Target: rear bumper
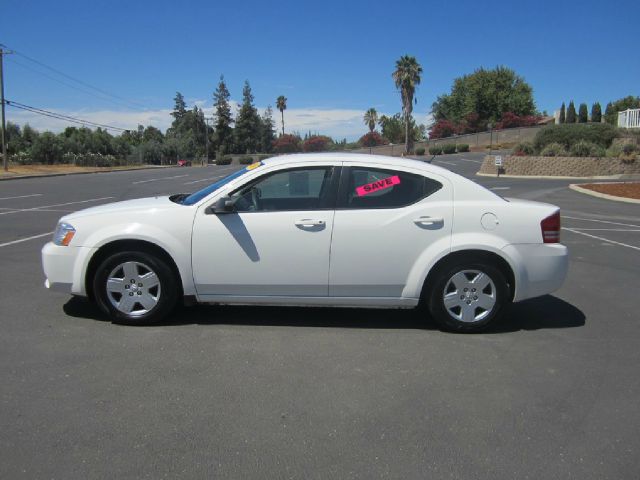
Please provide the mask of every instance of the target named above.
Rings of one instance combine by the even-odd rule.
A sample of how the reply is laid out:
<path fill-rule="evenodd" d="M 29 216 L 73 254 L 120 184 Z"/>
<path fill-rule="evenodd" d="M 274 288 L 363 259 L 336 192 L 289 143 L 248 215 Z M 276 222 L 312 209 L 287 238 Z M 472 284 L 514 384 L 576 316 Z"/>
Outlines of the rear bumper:
<path fill-rule="evenodd" d="M 507 256 L 511 258 L 514 271 L 516 290 L 515 288 L 514 302 L 551 293 L 560 288 L 565 281 L 568 271 L 568 248 L 561 244 L 520 244 L 506 246 L 503 250 Z"/>
<path fill-rule="evenodd" d="M 59 246 L 49 241 L 42 249 L 42 263 L 45 276 L 45 287 L 51 290 L 78 295 L 85 295 L 84 274 L 88 261 L 95 249 L 84 247 Z"/>

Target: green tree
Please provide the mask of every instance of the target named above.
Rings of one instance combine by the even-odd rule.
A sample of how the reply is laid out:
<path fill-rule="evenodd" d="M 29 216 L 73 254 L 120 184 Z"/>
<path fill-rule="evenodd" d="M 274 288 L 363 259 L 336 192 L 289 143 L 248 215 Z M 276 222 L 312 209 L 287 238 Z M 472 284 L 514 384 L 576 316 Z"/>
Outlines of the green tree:
<path fill-rule="evenodd" d="M 587 123 L 588 121 L 588 108 L 586 104 L 587 103 L 581 103 L 579 107 L 578 114 L 578 122 L 581 123 Z"/>
<path fill-rule="evenodd" d="M 153 126 L 147 126 L 144 131 L 142 137 L 142 142 L 149 142 L 154 141 L 158 143 L 162 143 L 164 139 L 162 132 L 157 128 Z"/>
<path fill-rule="evenodd" d="M 232 126 L 233 120 L 231 114 L 231 108 L 229 102 L 230 94 L 222 75 L 216 90 L 214 93 L 215 123 L 215 136 L 217 148 L 225 152 L 230 152 L 232 144 Z"/>
<path fill-rule="evenodd" d="M 180 92 L 176 92 L 176 95 L 174 99 L 174 108 L 171 114 L 174 118 L 174 123 L 179 121 L 185 116 L 186 112 L 186 104 L 183 96 Z"/>
<path fill-rule="evenodd" d="M 245 81 L 243 89 L 243 100 L 236 117 L 235 128 L 234 132 L 236 149 L 240 153 L 252 153 L 256 151 L 259 143 L 260 118 L 253 103 L 254 99 L 249 82 Z"/>
<path fill-rule="evenodd" d="M 561 106 L 559 117 L 559 122 L 560 124 L 564 124 L 566 121 L 566 109 L 564 101 Z"/>
<path fill-rule="evenodd" d="M 600 123 L 602 118 L 602 111 L 601 106 L 599 102 L 595 102 L 592 106 L 591 113 L 591 122 L 598 123 Z"/>
<path fill-rule="evenodd" d="M 605 121 L 613 125 L 617 125 L 618 116 L 618 112 L 623 111 L 629 109 L 633 109 L 640 108 L 640 97 L 629 96 L 622 98 L 608 104 L 605 113 Z"/>
<path fill-rule="evenodd" d="M 396 86 L 400 93 L 402 102 L 402 109 L 405 127 L 405 153 L 411 153 L 413 150 L 413 137 L 410 132 L 411 128 L 410 120 L 412 119 L 412 114 L 415 90 L 421 81 L 422 68 L 415 57 L 406 55 L 396 61 L 396 70 L 391 74 Z"/>
<path fill-rule="evenodd" d="M 283 136 L 285 132 L 284 127 L 284 115 L 283 113 L 285 109 L 286 111 L 287 105 L 287 98 L 281 95 L 277 98 L 276 102 L 276 106 L 281 113 L 282 129 L 282 134 Z"/>
<path fill-rule="evenodd" d="M 260 148 L 263 153 L 268 153 L 272 151 L 273 147 L 273 143 L 276 137 L 275 132 L 275 123 L 273 119 L 273 112 L 271 106 L 268 106 L 265 110 L 261 118 L 260 127 Z"/>
<path fill-rule="evenodd" d="M 477 113 L 479 117 L 479 122 L 483 124 L 488 122 L 497 123 L 505 112 L 511 112 L 519 116 L 534 115 L 536 111 L 532 88 L 523 78 L 507 67 L 499 66 L 492 70 L 479 69 L 472 73 L 455 79 L 450 93 L 439 96 L 432 106 L 432 111 L 436 120 L 447 120 L 457 123 L 462 122 L 469 114 Z"/>
<path fill-rule="evenodd" d="M 31 158 L 36 162 L 42 162 L 48 164 L 53 164 L 61 162 L 64 153 L 63 149 L 63 145 L 60 139 L 54 134 L 50 132 L 44 132 L 36 138 L 31 149 Z"/>
<path fill-rule="evenodd" d="M 566 122 L 567 123 L 576 123 L 577 117 L 575 108 L 574 103 L 573 101 L 570 101 L 567 109 Z"/>
<path fill-rule="evenodd" d="M 377 112 L 375 108 L 371 108 L 366 111 L 364 116 L 363 118 L 365 125 L 367 125 L 371 133 L 372 132 L 373 132 L 377 123 L 378 123 L 378 116 Z"/>

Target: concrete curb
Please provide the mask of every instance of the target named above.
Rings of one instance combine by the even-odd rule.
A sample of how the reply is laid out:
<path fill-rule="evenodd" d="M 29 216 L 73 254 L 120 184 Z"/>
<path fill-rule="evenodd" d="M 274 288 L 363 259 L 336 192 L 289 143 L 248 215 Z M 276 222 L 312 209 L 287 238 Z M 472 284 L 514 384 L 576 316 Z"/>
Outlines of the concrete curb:
<path fill-rule="evenodd" d="M 598 192 L 582 187 L 576 184 L 570 184 L 569 188 L 575 191 L 592 196 L 604 199 L 621 202 L 627 203 L 640 204 L 640 200 L 638 199 L 629 198 L 611 195 Z"/>
<path fill-rule="evenodd" d="M 580 177 L 564 176 L 545 176 L 523 175 L 513 175 L 501 174 L 500 178 L 528 179 L 532 179 L 569 180 L 640 180 L 640 174 L 622 174 L 607 176 Z M 476 175 L 486 177 L 497 177 L 496 174 L 476 172 Z"/>
<path fill-rule="evenodd" d="M 24 175 L 20 175 L 8 177 L 0 177 L 0 181 L 18 180 L 25 179 L 36 178 L 51 177 L 75 175 L 80 175 L 95 174 L 119 172 L 123 172 L 141 170 L 157 169 L 178 168 L 176 165 L 171 165 L 169 166 L 153 166 L 137 168 L 132 168 L 112 170 L 89 171 L 85 172 L 66 172 L 46 174 Z"/>

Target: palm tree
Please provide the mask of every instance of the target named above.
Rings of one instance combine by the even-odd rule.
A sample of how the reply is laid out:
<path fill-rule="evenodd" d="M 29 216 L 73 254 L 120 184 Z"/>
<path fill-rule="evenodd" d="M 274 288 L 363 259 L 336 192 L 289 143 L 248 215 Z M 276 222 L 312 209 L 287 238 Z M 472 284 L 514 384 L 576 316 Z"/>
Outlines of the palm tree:
<path fill-rule="evenodd" d="M 410 122 L 414 98 L 415 88 L 419 85 L 421 80 L 422 68 L 417 61 L 415 57 L 406 55 L 396 61 L 396 70 L 393 72 L 392 77 L 401 95 L 403 112 L 405 119 L 405 153 L 411 153 L 413 149 L 413 137 L 409 135 L 410 127 Z"/>
<path fill-rule="evenodd" d="M 284 116 L 283 111 L 287 108 L 286 101 L 287 103 L 287 98 L 281 95 L 277 98 L 276 103 L 278 109 L 281 113 L 282 123 L 282 135 L 284 135 Z"/>
<path fill-rule="evenodd" d="M 363 118 L 365 125 L 368 125 L 370 132 L 373 132 L 378 121 L 378 116 L 377 112 L 375 108 L 371 108 L 366 111 L 366 112 Z"/>

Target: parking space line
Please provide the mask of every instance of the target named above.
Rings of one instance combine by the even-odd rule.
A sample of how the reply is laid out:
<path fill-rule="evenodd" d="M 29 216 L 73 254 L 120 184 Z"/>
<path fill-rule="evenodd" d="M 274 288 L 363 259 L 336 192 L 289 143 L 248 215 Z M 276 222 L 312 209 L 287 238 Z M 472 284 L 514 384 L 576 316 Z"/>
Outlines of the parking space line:
<path fill-rule="evenodd" d="M 576 228 L 574 227 L 575 230 L 584 231 L 601 231 L 622 232 L 640 232 L 640 229 L 618 229 L 612 228 L 614 229 L 598 228 Z"/>
<path fill-rule="evenodd" d="M 219 176 L 203 179 L 202 179 L 186 182 L 183 184 L 186 185 L 204 182 L 210 181 L 224 177 L 226 175 L 219 175 Z"/>
<path fill-rule="evenodd" d="M 132 184 L 139 184 L 157 181 L 166 180 L 184 177 L 189 176 L 188 174 L 183 174 L 185 175 L 181 175 L 166 177 L 157 178 L 144 180 L 132 182 Z"/>
<path fill-rule="evenodd" d="M 512 187 L 491 187 L 490 190 L 507 190 L 511 188 Z"/>
<path fill-rule="evenodd" d="M 611 240 L 601 237 L 576 230 L 572 229 L 573 228 L 562 227 L 562 230 L 566 230 L 576 234 L 585 236 L 605 242 L 610 243 L 616 245 L 625 247 L 640 251 L 640 247 L 635 246 L 615 241 Z"/>
<path fill-rule="evenodd" d="M 456 164 L 452 162 L 450 162 L 439 160 L 435 160 L 439 163 L 455 166 L 456 166 Z"/>
<path fill-rule="evenodd" d="M 478 163 L 482 163 L 482 161 L 469 159 L 462 158 L 458 159 L 460 160 L 468 162 Z"/>
<path fill-rule="evenodd" d="M 8 242 L 0 244 L 0 248 L 20 243 L 40 238 L 51 235 L 54 233 L 52 232 L 49 232 L 41 234 L 23 238 Z"/>
<path fill-rule="evenodd" d="M 4 197 L 0 198 L 0 200 L 5 200 L 16 199 L 34 197 L 41 196 L 44 194 L 28 194 L 30 195 L 25 195 L 9 197 Z"/>
<path fill-rule="evenodd" d="M 616 222 L 599 220 L 593 219 L 574 217 L 570 216 L 562 215 L 562 218 L 570 219 L 575 220 L 588 221 L 600 223 L 610 224 L 624 226 L 635 227 L 640 228 L 640 225 L 631 224 Z"/>
<path fill-rule="evenodd" d="M 79 201 L 62 203 L 58 204 L 48 205 L 30 208 L 24 209 L 17 209 L 9 211 L 0 212 L 0 215 L 5 215 L 30 211 L 34 211 L 54 207 L 86 203 L 99 201 L 106 200 L 114 198 L 115 197 L 109 196 L 110 197 L 105 197 L 90 199 Z"/>

